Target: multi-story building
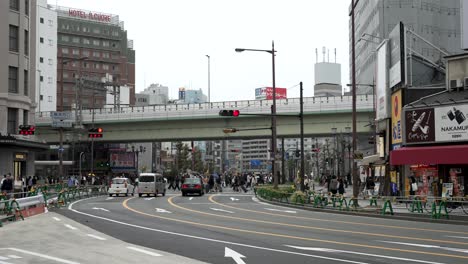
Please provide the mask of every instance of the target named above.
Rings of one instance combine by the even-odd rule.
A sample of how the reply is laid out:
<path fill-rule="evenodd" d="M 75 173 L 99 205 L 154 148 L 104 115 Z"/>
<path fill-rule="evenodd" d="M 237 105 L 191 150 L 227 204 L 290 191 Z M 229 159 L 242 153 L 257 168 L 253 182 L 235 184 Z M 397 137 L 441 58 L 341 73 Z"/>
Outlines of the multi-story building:
<path fill-rule="evenodd" d="M 160 84 L 152 84 L 139 94 L 148 95 L 148 105 L 164 105 L 168 103 L 168 87 Z M 139 102 L 142 103 L 144 102 Z"/>
<path fill-rule="evenodd" d="M 201 89 L 197 90 L 187 90 L 184 88 L 179 88 L 179 99 L 176 103 L 185 104 L 190 104 L 203 103 L 207 102 L 207 96 L 203 94 L 203 92 Z"/>
<path fill-rule="evenodd" d="M 406 27 L 436 46 L 452 54 L 461 52 L 460 29 L 460 0 L 428 0 L 406 1 L 392 1 L 376 0 L 374 1 L 359 1 L 355 10 L 355 34 L 356 42 L 355 46 L 356 62 L 356 84 L 367 84 L 364 86 L 358 86 L 356 92 L 359 94 L 372 94 L 373 87 L 368 84 L 373 84 L 375 77 L 376 48 L 382 39 L 388 38 L 390 33 L 401 20 Z M 412 38 L 412 41 L 407 40 L 407 45 L 411 45 L 411 49 L 423 56 L 435 61 L 439 60 L 443 55 L 436 49 L 428 45 L 418 38 Z M 414 85 L 425 85 L 416 81 L 423 76 L 412 76 L 415 82 Z M 419 67 L 423 64 L 416 64 L 412 67 Z M 418 69 L 412 68 L 415 73 L 419 72 Z M 350 59 L 350 77 L 352 69 Z M 351 32 L 351 21 L 349 24 Z M 350 35 L 350 46 L 351 44 L 351 34 Z"/>
<path fill-rule="evenodd" d="M 242 162 L 243 172 L 259 172 L 266 173 L 271 171 L 271 157 L 269 149 L 271 149 L 271 144 L 269 139 L 254 139 L 250 140 L 242 140 Z"/>
<path fill-rule="evenodd" d="M 32 59 L 36 56 L 33 32 L 35 32 L 34 14 L 31 7 L 34 3 L 22 0 L 12 0 L 8 1 L 0 1 L 0 55 L 3 65 L 0 69 L 0 176 L 9 173 L 17 180 L 35 173 L 34 168 L 35 152 L 45 146 L 36 142 L 34 135 L 23 136 L 19 134 L 19 125 L 34 125 L 34 118 L 36 93 L 32 73 L 36 70 Z"/>
<path fill-rule="evenodd" d="M 341 65 L 337 63 L 323 62 L 315 63 L 314 70 L 315 83 L 314 88 L 314 97 L 325 96 L 342 96 L 341 75 Z"/>
<path fill-rule="evenodd" d="M 57 105 L 57 54 L 57 13 L 51 6 L 47 5 L 47 0 L 36 0 L 31 2 L 31 10 L 33 14 L 37 14 L 34 21 L 35 29 L 31 33 L 32 38 L 34 35 L 36 55 L 31 61 L 36 67 L 36 72 L 30 74 L 35 77 L 34 83 L 36 86 L 36 100 L 37 104 L 36 111 L 41 112 L 56 111 Z"/>
<path fill-rule="evenodd" d="M 57 66 L 57 88 L 57 109 L 70 110 L 75 103 L 76 98 L 80 99 L 79 103 L 84 108 L 96 108 L 103 107 L 106 103 L 106 91 L 84 88 L 79 97 L 76 96 L 76 79 L 81 76 L 98 80 L 109 75 L 113 76 L 112 83 L 122 86 L 128 86 L 130 90 L 130 105 L 134 105 L 135 99 L 135 52 L 133 48 L 133 42 L 127 38 L 127 32 L 124 28 L 124 24 L 117 15 L 108 14 L 65 7 L 57 7 L 58 21 L 57 35 L 58 39 Z"/>

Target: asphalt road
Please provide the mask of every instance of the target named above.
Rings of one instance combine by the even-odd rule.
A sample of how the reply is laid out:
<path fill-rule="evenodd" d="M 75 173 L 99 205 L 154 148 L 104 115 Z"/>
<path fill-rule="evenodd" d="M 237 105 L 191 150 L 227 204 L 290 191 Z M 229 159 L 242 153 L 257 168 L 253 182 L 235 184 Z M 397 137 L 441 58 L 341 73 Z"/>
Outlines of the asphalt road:
<path fill-rule="evenodd" d="M 130 243 L 210 263 L 353 263 L 468 263 L 468 227 L 460 225 L 438 224 L 305 211 L 261 203 L 252 196 L 235 193 L 225 193 L 213 195 L 183 197 L 178 193 L 169 194 L 165 197 L 150 198 L 144 197 L 97 197 L 74 202 L 67 208 L 56 211 L 98 231 Z"/>

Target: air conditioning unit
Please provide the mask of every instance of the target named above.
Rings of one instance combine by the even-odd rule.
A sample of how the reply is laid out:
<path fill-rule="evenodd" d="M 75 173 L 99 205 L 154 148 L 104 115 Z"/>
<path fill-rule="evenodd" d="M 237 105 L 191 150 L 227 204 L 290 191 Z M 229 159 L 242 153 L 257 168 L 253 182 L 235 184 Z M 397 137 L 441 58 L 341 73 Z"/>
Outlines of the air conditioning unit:
<path fill-rule="evenodd" d="M 452 79 L 454 80 L 450 80 L 449 85 L 449 91 L 456 91 L 460 89 L 461 88 L 463 88 L 463 83 L 461 79 Z"/>

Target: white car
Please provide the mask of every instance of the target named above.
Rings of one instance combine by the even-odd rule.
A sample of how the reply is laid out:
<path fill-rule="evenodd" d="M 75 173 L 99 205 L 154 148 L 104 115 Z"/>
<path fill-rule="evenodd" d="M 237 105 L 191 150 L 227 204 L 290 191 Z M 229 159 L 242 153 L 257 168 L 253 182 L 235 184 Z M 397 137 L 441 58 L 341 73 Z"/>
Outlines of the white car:
<path fill-rule="evenodd" d="M 134 186 L 129 178 L 119 177 L 120 178 L 116 178 L 112 179 L 111 185 L 108 191 L 109 196 L 112 196 L 114 193 L 117 197 L 121 194 L 125 194 L 123 195 L 128 196 L 130 193 L 133 197 L 134 191 Z"/>

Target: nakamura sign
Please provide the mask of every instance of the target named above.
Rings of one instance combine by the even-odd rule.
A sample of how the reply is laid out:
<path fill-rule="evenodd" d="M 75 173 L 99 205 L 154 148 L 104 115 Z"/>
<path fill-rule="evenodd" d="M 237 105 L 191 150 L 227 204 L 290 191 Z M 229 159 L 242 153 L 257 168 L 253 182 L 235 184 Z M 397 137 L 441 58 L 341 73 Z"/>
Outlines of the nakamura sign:
<path fill-rule="evenodd" d="M 468 105 L 452 105 L 454 106 L 440 107 L 435 109 L 435 141 L 468 141 Z"/>
<path fill-rule="evenodd" d="M 427 143 L 435 141 L 434 124 L 434 108 L 426 108 L 428 109 L 409 110 L 405 111 L 405 129 L 406 143 Z"/>
<path fill-rule="evenodd" d="M 68 16 L 73 17 L 81 18 L 86 19 L 93 20 L 101 22 L 111 22 L 111 15 L 110 15 L 99 13 L 88 12 L 80 10 L 73 9 L 69 9 L 68 12 Z"/>

